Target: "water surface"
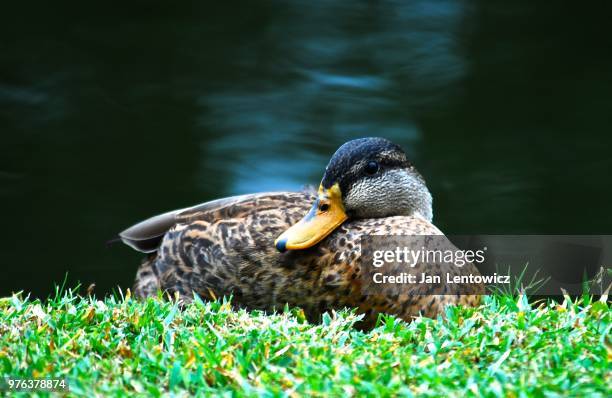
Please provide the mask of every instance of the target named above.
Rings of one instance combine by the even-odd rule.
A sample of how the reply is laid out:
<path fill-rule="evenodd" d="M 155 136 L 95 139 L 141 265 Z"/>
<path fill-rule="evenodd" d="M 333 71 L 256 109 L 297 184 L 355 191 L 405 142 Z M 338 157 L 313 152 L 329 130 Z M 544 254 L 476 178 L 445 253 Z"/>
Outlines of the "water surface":
<path fill-rule="evenodd" d="M 369 135 L 384 136 L 402 145 L 425 177 L 434 197 L 435 222 L 444 232 L 456 234 L 482 233 L 610 233 L 612 98 L 612 37 L 609 33 L 608 10 L 560 3 L 480 1 L 347 2 L 301 1 L 234 2 L 224 5 L 195 2 L 174 6 L 141 1 L 118 6 L 58 3 L 29 6 L 7 4 L 0 18 L 0 202 L 2 210 L 0 296 L 20 289 L 44 296 L 69 272 L 69 284 L 96 282 L 98 294 L 131 285 L 141 255 L 121 245 L 106 247 L 105 242 L 128 225 L 154 214 L 227 195 L 270 190 L 299 189 L 305 184 L 318 184 L 327 160 L 336 148 L 348 139 Z"/>

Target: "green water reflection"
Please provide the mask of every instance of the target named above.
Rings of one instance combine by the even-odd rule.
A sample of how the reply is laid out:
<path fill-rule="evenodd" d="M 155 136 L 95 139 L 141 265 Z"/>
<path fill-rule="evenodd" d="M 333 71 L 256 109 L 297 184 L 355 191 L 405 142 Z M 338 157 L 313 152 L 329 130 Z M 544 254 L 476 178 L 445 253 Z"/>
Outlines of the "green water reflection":
<path fill-rule="evenodd" d="M 608 26 L 609 9 L 534 2 L 424 1 L 406 2 L 352 2 L 337 6 L 327 2 L 241 2 L 222 6 L 196 2 L 177 5 L 134 2 L 117 7 L 80 4 L 6 5 L 0 19 L 1 44 L 0 59 L 0 198 L 3 218 L 0 295 L 23 289 L 44 296 L 69 271 L 69 281 L 95 282 L 99 293 L 130 285 L 141 255 L 121 246 L 106 247 L 105 242 L 121 229 L 155 213 L 227 195 L 248 192 L 299 188 L 305 184 L 317 184 L 327 161 L 337 146 L 349 139 L 369 135 L 384 136 L 401 144 L 426 178 L 433 193 L 436 224 L 446 233 L 609 233 L 612 112 L 612 39 Z"/>

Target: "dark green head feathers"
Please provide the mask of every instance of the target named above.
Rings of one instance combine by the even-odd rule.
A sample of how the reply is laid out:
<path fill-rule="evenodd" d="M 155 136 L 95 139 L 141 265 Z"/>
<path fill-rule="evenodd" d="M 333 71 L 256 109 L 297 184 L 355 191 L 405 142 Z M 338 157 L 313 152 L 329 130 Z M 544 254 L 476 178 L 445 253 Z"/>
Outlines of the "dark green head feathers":
<path fill-rule="evenodd" d="M 340 189 L 346 213 L 351 218 L 373 218 L 390 216 L 419 214 L 428 220 L 432 220 L 431 196 L 422 177 L 409 161 L 405 153 L 400 146 L 386 139 L 377 137 L 369 137 L 352 140 L 342 145 L 333 155 L 325 171 L 321 184 L 324 189 L 328 189 L 337 183 Z"/>
<path fill-rule="evenodd" d="M 339 183 L 341 189 L 345 192 L 350 185 L 360 178 L 369 177 L 381 171 L 396 168 L 410 168 L 411 165 L 401 147 L 384 138 L 376 137 L 368 137 L 349 141 L 339 147 L 330 160 L 327 166 L 321 183 L 325 188 L 329 188 L 335 183 Z"/>

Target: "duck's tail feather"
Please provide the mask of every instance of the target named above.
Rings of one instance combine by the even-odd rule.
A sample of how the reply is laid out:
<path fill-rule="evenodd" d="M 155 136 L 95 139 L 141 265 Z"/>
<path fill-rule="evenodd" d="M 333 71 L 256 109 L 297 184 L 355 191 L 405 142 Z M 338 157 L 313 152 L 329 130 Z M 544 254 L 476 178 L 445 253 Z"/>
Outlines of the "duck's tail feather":
<path fill-rule="evenodd" d="M 176 222 L 176 214 L 182 210 L 176 210 L 155 216 L 141 222 L 119 233 L 119 239 L 129 246 L 140 252 L 149 253 L 155 252 L 158 248 L 163 237 L 166 233 Z"/>
<path fill-rule="evenodd" d="M 209 212 L 223 208 L 231 207 L 236 204 L 251 200 L 256 200 L 259 198 L 276 194 L 274 193 L 258 193 L 256 194 L 249 194 L 230 197 L 214 200 L 190 207 L 172 211 L 155 216 L 145 220 L 119 233 L 119 239 L 129 246 L 140 252 L 149 253 L 156 252 L 164 236 L 175 224 L 189 222 Z"/>

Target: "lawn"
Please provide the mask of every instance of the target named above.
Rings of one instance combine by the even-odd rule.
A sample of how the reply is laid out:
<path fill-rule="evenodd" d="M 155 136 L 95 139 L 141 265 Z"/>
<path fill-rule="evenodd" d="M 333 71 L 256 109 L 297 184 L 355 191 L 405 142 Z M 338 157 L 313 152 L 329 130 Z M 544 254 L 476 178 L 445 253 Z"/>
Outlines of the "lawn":
<path fill-rule="evenodd" d="M 522 296 L 487 296 L 479 308 L 448 307 L 445 319 L 420 318 L 409 324 L 390 316 L 381 317 L 377 328 L 367 333 L 352 328 L 358 317 L 348 310 L 325 315 L 321 325 L 309 324 L 300 309 L 286 309 L 276 314 L 232 310 L 227 301 L 203 302 L 198 299 L 184 308 L 160 299 L 138 301 L 129 297 L 85 298 L 66 292 L 44 302 L 13 297 L 0 298 L 0 372 L 2 376 L 27 377 L 66 377 L 73 396 L 158 396 L 165 395 L 288 396 L 484 396 L 535 397 L 574 396 L 607 397 L 612 395 L 610 360 L 612 356 L 610 304 L 585 297 L 557 303 L 550 301 L 530 303 Z"/>

